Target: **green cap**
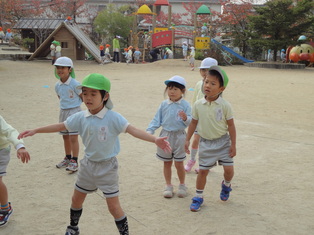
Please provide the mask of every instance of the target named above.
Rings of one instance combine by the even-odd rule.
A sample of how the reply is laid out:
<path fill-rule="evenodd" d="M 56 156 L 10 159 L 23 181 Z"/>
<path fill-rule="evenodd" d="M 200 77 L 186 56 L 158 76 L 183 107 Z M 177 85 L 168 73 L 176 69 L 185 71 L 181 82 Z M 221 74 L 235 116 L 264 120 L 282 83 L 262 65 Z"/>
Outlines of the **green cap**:
<path fill-rule="evenodd" d="M 103 75 L 96 73 L 92 73 L 85 77 L 82 82 L 82 87 L 86 87 L 98 90 L 104 90 L 108 92 L 110 92 L 111 85 L 110 80 L 103 76 Z"/>
<path fill-rule="evenodd" d="M 85 87 L 98 90 L 104 90 L 108 92 L 108 93 L 110 92 L 111 84 L 110 80 L 102 75 L 97 73 L 94 73 L 90 74 L 84 78 L 80 87 Z M 109 97 L 106 103 L 106 107 L 109 109 L 111 109 L 113 108 L 113 104 L 110 98 L 111 97 Z"/>
<path fill-rule="evenodd" d="M 211 66 L 209 69 L 209 71 L 214 70 L 218 72 L 221 76 L 223 80 L 223 86 L 226 88 L 228 84 L 229 80 L 229 79 L 225 71 L 218 66 Z"/>
<path fill-rule="evenodd" d="M 55 45 L 60 46 L 60 42 L 55 40 L 51 42 L 53 43 L 51 44 L 57 44 Z"/>

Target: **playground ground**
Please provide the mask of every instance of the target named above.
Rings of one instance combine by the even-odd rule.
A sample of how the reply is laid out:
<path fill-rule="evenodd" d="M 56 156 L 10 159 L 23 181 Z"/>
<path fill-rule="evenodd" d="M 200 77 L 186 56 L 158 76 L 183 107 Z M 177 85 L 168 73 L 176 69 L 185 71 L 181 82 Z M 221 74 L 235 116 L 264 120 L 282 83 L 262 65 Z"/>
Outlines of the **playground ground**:
<path fill-rule="evenodd" d="M 268 234 L 281 235 L 309 234 L 313 232 L 314 206 L 314 190 L 312 186 L 314 159 L 314 109 L 313 104 L 314 68 L 295 70 L 270 69 L 240 66 L 229 66 L 224 68 L 229 76 L 230 82 L 223 96 L 233 105 L 237 130 L 237 155 L 235 159 L 235 175 L 232 185 L 233 189 L 229 201 L 223 203 L 219 198 L 222 168 L 217 166 L 209 174 L 205 192 L 205 202 L 200 212 L 194 213 L 189 211 L 189 206 L 194 195 L 196 174 L 192 172 L 187 174 L 186 181 L 189 191 L 188 197 L 183 199 L 176 197 L 167 200 L 162 197 L 164 182 L 162 171 L 162 163 L 154 157 L 156 148 L 153 144 L 137 140 L 127 134 L 121 134 L 121 152 L 118 157 L 120 165 L 120 199 L 129 221 L 131 235 L 157 234 L 185 234 L 252 234 L 261 235 Z M 69 211 L 76 174 L 69 175 L 63 170 L 56 169 L 55 165 L 63 156 L 63 145 L 61 136 L 57 134 L 41 134 L 24 140 L 32 160 L 27 164 L 22 164 L 15 156 L 15 149 L 11 153 L 11 160 L 4 180 L 7 184 L 14 212 L 7 226 L 0 229 L 0 234 L 50 235 L 63 234 L 69 222 Z M 102 73 L 112 81 L 111 95 L 114 105 L 114 110 L 125 116 L 131 124 L 142 129 L 146 128 L 164 97 L 165 80 L 176 74 L 186 78 L 189 90 L 185 99 L 191 100 L 193 87 L 200 78 L 198 70 L 190 71 L 187 62 L 180 60 L 165 60 L 149 64 L 133 64 L 115 63 L 102 66 L 92 62 L 82 61 L 75 62 L 75 72 L 79 81 L 92 72 Z M 18 61 L 0 60 L 0 114 L 12 125 L 20 131 L 56 122 L 58 118 L 58 101 L 54 89 L 55 79 L 50 61 Z M 80 223 L 81 234 L 101 234 L 114 235 L 118 234 L 112 217 L 108 212 L 101 193 L 97 192 L 87 197 Z M 178 178 L 173 170 L 173 185 L 178 186 Z M 81 144 L 80 159 L 83 155 L 83 148 Z"/>

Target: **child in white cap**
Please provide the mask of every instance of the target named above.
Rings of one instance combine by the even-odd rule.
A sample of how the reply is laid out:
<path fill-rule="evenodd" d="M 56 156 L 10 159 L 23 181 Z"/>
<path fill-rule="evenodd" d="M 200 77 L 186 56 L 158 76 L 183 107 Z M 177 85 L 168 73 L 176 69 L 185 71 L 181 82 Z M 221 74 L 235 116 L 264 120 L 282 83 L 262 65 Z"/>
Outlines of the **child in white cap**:
<path fill-rule="evenodd" d="M 234 174 L 233 159 L 236 155 L 236 128 L 235 128 L 232 108 L 229 102 L 228 102 L 220 96 L 227 86 L 229 79 L 226 73 L 218 66 L 212 66 L 203 83 L 202 90 L 204 94 L 204 97 L 193 104 L 192 113 L 192 120 L 187 133 L 185 147 L 186 152 L 189 153 L 190 140 L 197 126 L 198 135 L 200 135 L 199 156 L 199 174 L 197 175 L 196 186 L 196 192 L 195 197 L 192 198 L 192 203 L 190 206 L 190 210 L 195 212 L 199 210 L 204 201 L 203 196 L 204 189 L 206 184 L 206 180 L 209 170 L 217 164 L 223 165 L 224 173 L 224 178 L 221 185 L 220 199 L 223 201 L 227 201 L 232 190 L 231 187 L 231 181 Z"/>
<path fill-rule="evenodd" d="M 200 69 L 199 71 L 202 78 L 200 81 L 199 80 L 195 86 L 192 101 L 192 105 L 198 100 L 204 97 L 204 95 L 201 89 L 204 79 L 205 79 L 209 69 L 213 66 L 217 66 L 218 64 L 217 60 L 213 58 L 209 57 L 203 59 L 199 68 Z M 190 172 L 196 162 L 196 156 L 198 151 L 199 141 L 199 136 L 195 130 L 193 141 L 191 146 L 191 150 L 190 159 L 185 166 L 185 168 L 186 172 Z M 198 172 L 198 168 L 196 168 L 195 170 L 197 174 Z"/>
<path fill-rule="evenodd" d="M 67 57 L 61 57 L 56 60 L 54 64 L 55 68 L 55 77 L 60 80 L 55 84 L 55 90 L 60 102 L 60 106 L 59 121 L 61 123 L 65 121 L 68 117 L 76 113 L 81 111 L 81 106 L 80 108 L 82 102 L 80 84 L 75 78 L 74 68 L 73 63 L 71 59 Z M 61 162 L 56 165 L 57 168 L 64 168 L 71 173 L 78 171 L 78 161 L 79 149 L 78 134 L 77 130 L 67 131 L 69 130 L 63 130 L 59 133 L 62 135 L 64 143 L 65 156 Z"/>
<path fill-rule="evenodd" d="M 185 130 L 191 122 L 191 109 L 190 105 L 183 97 L 186 91 L 186 82 L 184 78 L 176 75 L 165 81 L 166 87 L 165 94 L 166 92 L 169 98 L 163 101 L 157 111 L 155 116 L 149 125 L 146 131 L 152 134 L 160 127 L 162 127 L 160 134 L 160 136 L 167 136 L 172 148 L 172 153 L 166 153 L 159 148 L 157 150 L 156 157 L 164 162 L 164 177 L 166 182 L 166 186 L 163 195 L 166 198 L 171 198 L 175 194 L 171 180 L 171 170 L 173 162 L 176 168 L 178 177 L 180 182 L 177 193 L 177 196 L 182 198 L 187 195 L 187 189 L 185 185 L 185 178 L 184 161 L 186 157 L 184 146 L 186 134 Z"/>
<path fill-rule="evenodd" d="M 119 113 L 112 111 L 113 105 L 109 93 L 111 88 L 111 84 L 109 80 L 101 74 L 93 73 L 84 78 L 82 82 L 82 88 L 83 100 L 88 110 L 77 113 L 71 116 L 64 122 L 34 129 L 22 132 L 19 136 L 19 139 L 39 133 L 48 133 L 61 131 L 66 129 L 71 130 L 78 130 L 85 148 L 85 153 L 84 157 L 80 162 L 80 167 L 75 185 L 70 212 L 70 224 L 66 230 L 66 235 L 77 235 L 80 233 L 78 225 L 82 212 L 82 208 L 87 194 L 94 192 L 98 189 L 102 191 L 106 201 L 109 211 L 114 218 L 120 235 L 128 235 L 129 231 L 127 218 L 121 207 L 119 200 L 119 186 L 118 165 L 117 156 L 120 151 L 119 134 L 124 133 L 128 133 L 137 138 L 154 143 L 160 148 L 167 152 L 171 151 L 170 144 L 166 141 L 166 137 L 157 138 L 133 126 Z M 87 230 L 84 234 L 89 234 Z"/>

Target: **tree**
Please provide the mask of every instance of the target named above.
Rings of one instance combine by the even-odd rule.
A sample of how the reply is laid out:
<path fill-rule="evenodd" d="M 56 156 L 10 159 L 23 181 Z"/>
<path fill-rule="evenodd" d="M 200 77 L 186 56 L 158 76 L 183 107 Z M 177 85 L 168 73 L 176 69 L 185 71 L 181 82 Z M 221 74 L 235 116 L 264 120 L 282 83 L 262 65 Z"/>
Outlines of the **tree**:
<path fill-rule="evenodd" d="M 64 18 L 64 19 L 70 16 L 72 17 L 74 22 L 76 22 L 76 18 L 81 17 L 87 16 L 88 12 L 85 4 L 87 0 L 52 0 L 49 4 L 47 9 L 45 13 L 47 16 L 57 18 Z"/>
<path fill-rule="evenodd" d="M 232 39 L 233 45 L 239 47 L 241 51 L 243 56 L 246 57 L 248 50 L 248 42 L 250 35 L 248 29 L 249 21 L 248 16 L 254 14 L 252 13 L 253 7 L 250 2 L 244 0 L 234 1 L 229 0 L 225 1 L 220 0 L 221 5 L 223 9 L 221 13 L 213 11 L 214 19 L 212 22 L 212 27 L 213 27 L 211 31 L 216 32 L 221 32 L 217 34 L 223 38 Z"/>
<path fill-rule="evenodd" d="M 7 24 L 11 24 L 24 17 L 37 16 L 41 14 L 44 10 L 44 9 L 40 7 L 42 1 L 40 0 L 0 0 L 0 25 Z"/>
<path fill-rule="evenodd" d="M 133 21 L 135 16 L 127 13 L 129 10 L 129 6 L 124 6 L 118 9 L 115 8 L 114 5 L 110 4 L 107 9 L 104 10 L 99 13 L 95 19 L 93 24 L 96 32 L 101 35 L 102 39 L 106 41 L 110 41 L 115 37 L 113 36 L 118 35 L 122 37 L 122 42 L 126 43 L 126 39 L 128 38 Z"/>
<path fill-rule="evenodd" d="M 296 44 L 298 37 L 308 31 L 314 25 L 313 6 L 313 0 L 300 0 L 296 1 L 288 0 L 276 0 L 272 1 L 268 1 L 263 7 L 255 7 L 256 15 L 249 16 L 250 26 L 253 31 L 252 38 L 249 43 L 255 47 L 261 47 L 274 50 L 274 55 L 276 55 L 278 50 L 282 48 L 287 48 L 287 46 Z M 274 56 L 274 61 L 276 61 L 276 56 Z"/>

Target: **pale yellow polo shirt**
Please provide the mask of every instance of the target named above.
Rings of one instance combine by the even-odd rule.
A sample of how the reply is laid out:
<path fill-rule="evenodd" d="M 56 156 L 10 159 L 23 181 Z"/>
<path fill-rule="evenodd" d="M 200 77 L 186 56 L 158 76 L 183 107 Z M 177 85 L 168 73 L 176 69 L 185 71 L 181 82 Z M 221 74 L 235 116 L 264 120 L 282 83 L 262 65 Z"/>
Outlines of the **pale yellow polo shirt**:
<path fill-rule="evenodd" d="M 203 84 L 203 80 L 201 80 L 197 82 L 194 89 L 194 92 L 192 100 L 192 104 L 193 104 L 198 100 L 204 97 L 204 94 L 203 94 L 201 89 Z"/>
<path fill-rule="evenodd" d="M 192 119 L 198 120 L 197 129 L 198 133 L 202 138 L 210 140 L 217 139 L 224 135 L 228 133 L 228 129 L 227 120 L 233 119 L 233 112 L 230 103 L 225 100 L 219 96 L 215 101 L 209 102 L 204 98 L 198 100 L 193 104 L 192 113 Z"/>

